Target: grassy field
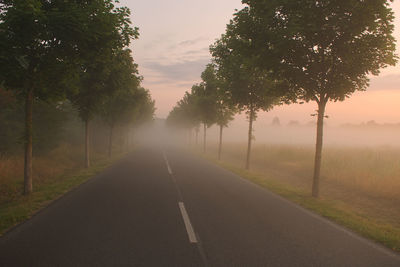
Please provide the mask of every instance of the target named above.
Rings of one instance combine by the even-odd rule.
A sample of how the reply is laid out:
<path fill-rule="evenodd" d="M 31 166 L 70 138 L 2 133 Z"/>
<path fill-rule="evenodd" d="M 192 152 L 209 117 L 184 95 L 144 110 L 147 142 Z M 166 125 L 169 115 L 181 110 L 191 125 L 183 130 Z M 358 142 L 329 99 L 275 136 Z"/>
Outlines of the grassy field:
<path fill-rule="evenodd" d="M 44 156 L 34 157 L 34 192 L 29 196 L 22 196 L 23 182 L 23 159 L 20 157 L 4 158 L 0 158 L 0 236 L 12 227 L 28 219 L 39 210 L 72 189 L 86 181 L 109 166 L 123 155 L 119 154 L 111 158 L 107 158 L 102 154 L 92 154 L 92 161 L 93 163 L 91 168 L 87 169 L 83 168 L 83 152 L 80 148 L 63 145 Z"/>
<path fill-rule="evenodd" d="M 310 197 L 311 191 L 314 150 L 314 146 L 265 145 L 260 143 L 254 146 L 252 155 L 250 172 L 244 170 L 244 164 L 246 148 L 244 144 L 231 143 L 224 146 L 222 161 L 218 162 L 216 158 L 216 145 L 210 146 L 206 157 L 218 164 L 299 204 L 339 223 L 365 236 L 381 243 L 396 251 L 400 251 L 400 148 L 382 147 L 325 147 L 323 154 L 323 161 L 321 183 L 321 197 L 318 201 Z"/>

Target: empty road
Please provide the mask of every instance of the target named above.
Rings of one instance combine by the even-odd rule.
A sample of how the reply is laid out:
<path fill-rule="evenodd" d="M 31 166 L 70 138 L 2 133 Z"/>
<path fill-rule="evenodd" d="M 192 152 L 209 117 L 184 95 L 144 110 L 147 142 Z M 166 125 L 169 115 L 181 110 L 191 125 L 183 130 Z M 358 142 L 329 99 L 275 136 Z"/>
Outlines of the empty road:
<path fill-rule="evenodd" d="M 55 202 L 25 223 L 15 228 L 0 239 L 0 266 L 210 266 L 334 266 L 369 267 L 400 266 L 399 256 L 283 199 L 270 192 L 208 162 L 178 149 L 142 147 L 102 173 Z"/>

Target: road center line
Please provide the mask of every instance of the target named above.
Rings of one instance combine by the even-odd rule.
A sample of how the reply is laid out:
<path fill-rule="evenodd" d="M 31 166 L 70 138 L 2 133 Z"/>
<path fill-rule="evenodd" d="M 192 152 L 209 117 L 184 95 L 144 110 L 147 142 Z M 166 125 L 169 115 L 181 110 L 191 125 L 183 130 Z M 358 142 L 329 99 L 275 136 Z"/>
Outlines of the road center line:
<path fill-rule="evenodd" d="M 184 222 L 188 235 L 190 243 L 196 243 L 198 242 L 193 228 L 183 202 L 179 202 L 179 206 Z"/>
<path fill-rule="evenodd" d="M 169 174 L 172 175 L 172 171 L 170 165 L 166 156 L 165 152 L 163 152 L 163 156 L 166 163 Z"/>

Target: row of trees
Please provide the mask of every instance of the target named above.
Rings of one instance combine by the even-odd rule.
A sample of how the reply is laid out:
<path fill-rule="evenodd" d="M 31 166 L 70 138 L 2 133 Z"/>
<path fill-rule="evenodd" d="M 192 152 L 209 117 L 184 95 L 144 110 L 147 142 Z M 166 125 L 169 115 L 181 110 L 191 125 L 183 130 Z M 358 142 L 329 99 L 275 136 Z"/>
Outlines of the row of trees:
<path fill-rule="evenodd" d="M 368 87 L 370 75 L 378 75 L 382 68 L 396 63 L 393 15 L 390 5 L 392 1 L 382 0 L 372 1 L 350 0 L 344 2 L 339 0 L 324 0 L 320 1 L 308 0 L 295 1 L 289 0 L 243 0 L 244 8 L 234 14 L 233 18 L 227 26 L 226 33 L 210 47 L 216 76 L 221 83 L 220 90 L 232 107 L 238 111 L 245 111 L 249 120 L 248 151 L 245 168 L 249 168 L 252 134 L 252 124 L 260 110 L 268 111 L 278 104 L 315 101 L 319 109 L 312 116 L 317 116 L 317 135 L 312 195 L 318 198 L 323 141 L 323 128 L 326 106 L 329 101 L 342 101 L 349 97 L 356 91 L 363 91 Z M 180 110 L 183 103 L 179 102 L 176 108 Z M 189 112 L 185 116 L 190 117 Z"/>
<path fill-rule="evenodd" d="M 177 104 L 170 113 L 167 119 L 167 125 L 177 127 L 186 128 L 190 136 L 193 129 L 195 130 L 196 138 L 196 145 L 198 142 L 198 135 L 201 123 L 203 126 L 203 151 L 206 152 L 207 129 L 215 124 L 219 126 L 220 130 L 219 147 L 218 159 L 221 156 L 223 129 L 228 126 L 229 122 L 233 119 L 236 109 L 231 103 L 224 89 L 225 85 L 222 80 L 218 78 L 216 70 L 213 64 L 209 64 L 201 75 L 202 81 L 201 83 L 193 85 L 190 92 L 186 92 L 183 98 Z"/>
<path fill-rule="evenodd" d="M 129 8 L 117 7 L 114 0 L 101 0 L 81 1 L 67 0 L 63 1 L 53 0 L 0 0 L 0 86 L 18 97 L 25 107 L 25 130 L 24 139 L 25 153 L 24 194 L 32 193 L 32 164 L 33 108 L 36 100 L 51 103 L 60 103 L 68 101 L 79 111 L 79 116 L 85 124 L 86 134 L 86 167 L 90 167 L 89 138 L 90 122 L 96 115 L 101 117 L 110 125 L 110 155 L 112 142 L 112 130 L 117 124 L 126 125 L 152 118 L 154 110 L 154 103 L 151 99 L 148 91 L 140 87 L 141 78 L 128 48 L 132 39 L 139 38 L 138 28 L 132 27 Z"/>

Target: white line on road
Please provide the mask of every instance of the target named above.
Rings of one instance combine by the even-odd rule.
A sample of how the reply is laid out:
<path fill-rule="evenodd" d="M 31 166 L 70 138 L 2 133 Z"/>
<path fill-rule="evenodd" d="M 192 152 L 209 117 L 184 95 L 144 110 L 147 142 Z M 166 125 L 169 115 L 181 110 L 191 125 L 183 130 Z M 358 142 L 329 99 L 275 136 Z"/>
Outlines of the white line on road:
<path fill-rule="evenodd" d="M 198 242 L 193 228 L 183 202 L 179 202 L 179 207 L 182 214 L 182 215 L 186 229 L 188 234 L 189 240 L 192 243 L 196 243 Z"/>
<path fill-rule="evenodd" d="M 167 158 L 165 152 L 163 152 L 163 156 L 166 163 L 169 174 L 172 175 L 172 171 Z"/>

